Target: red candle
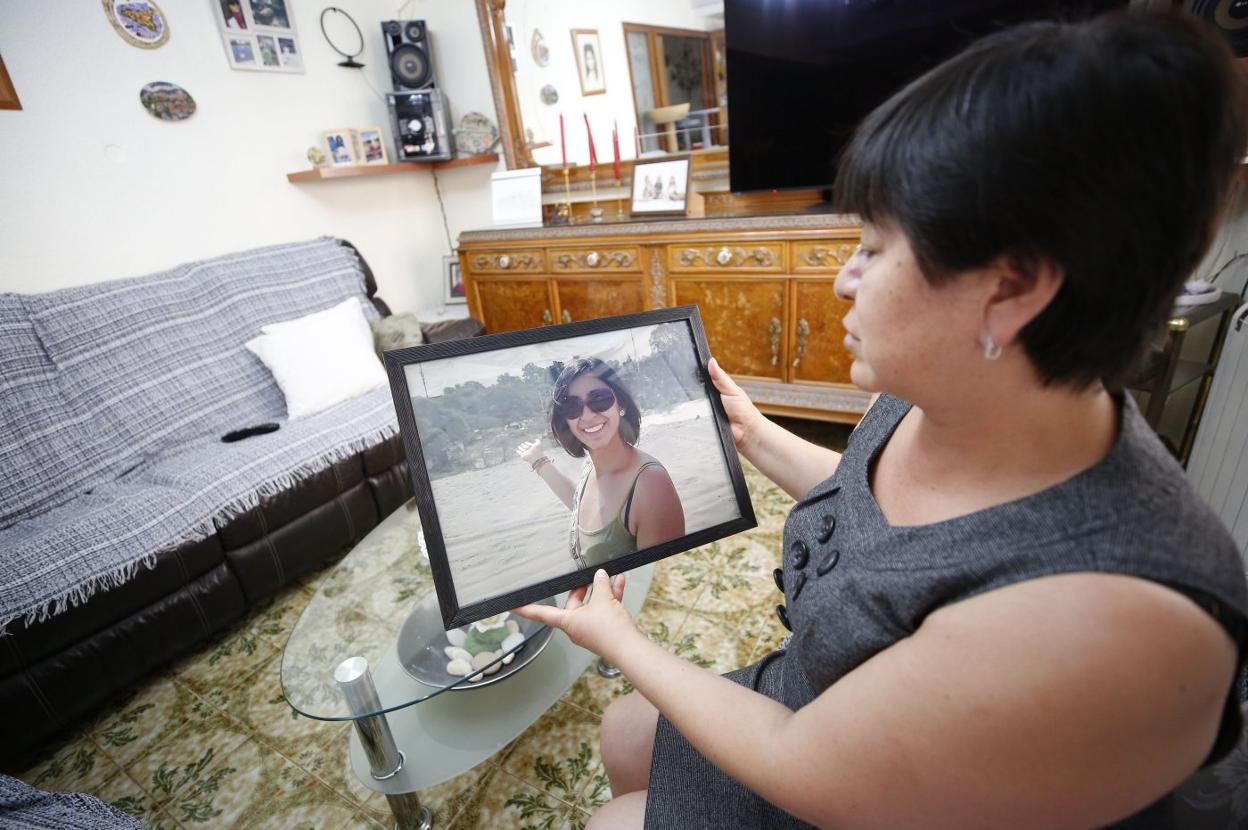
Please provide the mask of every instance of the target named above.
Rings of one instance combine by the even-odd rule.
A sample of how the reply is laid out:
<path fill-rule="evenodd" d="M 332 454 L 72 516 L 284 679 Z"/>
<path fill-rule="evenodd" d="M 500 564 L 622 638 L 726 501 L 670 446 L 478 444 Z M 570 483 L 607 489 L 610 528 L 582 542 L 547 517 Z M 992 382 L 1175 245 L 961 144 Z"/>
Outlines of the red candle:
<path fill-rule="evenodd" d="M 589 167 L 591 174 L 596 170 L 597 160 L 595 148 L 592 133 L 588 119 L 587 114 L 583 114 L 587 131 L 589 155 Z"/>
<path fill-rule="evenodd" d="M 620 169 L 620 156 L 618 136 L 618 122 L 613 122 L 612 140 L 613 144 L 614 159 L 613 164 L 613 177 L 617 183 L 621 180 Z"/>
<path fill-rule="evenodd" d="M 564 118 L 561 112 L 559 117 L 560 129 L 562 160 L 562 165 L 565 170 L 567 167 L 567 162 L 566 141 L 564 123 Z"/>

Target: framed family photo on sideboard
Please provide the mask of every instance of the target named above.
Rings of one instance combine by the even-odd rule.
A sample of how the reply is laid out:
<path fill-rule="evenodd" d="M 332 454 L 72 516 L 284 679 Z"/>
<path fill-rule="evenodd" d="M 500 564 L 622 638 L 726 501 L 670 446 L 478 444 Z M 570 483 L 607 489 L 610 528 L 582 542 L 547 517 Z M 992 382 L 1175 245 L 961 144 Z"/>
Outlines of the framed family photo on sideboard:
<path fill-rule="evenodd" d="M 385 359 L 444 625 L 459 626 L 589 583 L 598 567 L 616 574 L 755 526 L 755 519 L 726 416 L 705 368 L 709 357 L 698 308 L 689 306 L 387 351 Z"/>

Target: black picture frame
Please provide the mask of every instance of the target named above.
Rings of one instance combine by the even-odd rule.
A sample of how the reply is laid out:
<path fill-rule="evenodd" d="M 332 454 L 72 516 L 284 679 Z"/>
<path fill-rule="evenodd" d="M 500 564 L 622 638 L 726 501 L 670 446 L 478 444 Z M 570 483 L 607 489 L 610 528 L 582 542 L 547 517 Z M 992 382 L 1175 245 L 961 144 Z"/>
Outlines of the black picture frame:
<path fill-rule="evenodd" d="M 457 589 L 443 534 L 443 528 L 408 381 L 408 366 L 606 333 L 674 323 L 684 324 L 696 362 L 697 387 L 704 394 L 714 421 L 712 428 L 725 467 L 716 471 L 728 479 L 719 486 L 730 488 L 738 516 L 690 531 L 678 538 L 613 558 L 601 566 L 614 575 L 755 527 L 757 523 L 722 402 L 708 375 L 707 364 L 710 356 L 698 307 L 685 306 L 510 332 L 387 351 L 384 358 L 430 562 L 443 622 L 448 630 L 589 583 L 598 566 L 577 569 L 569 557 L 569 572 L 525 585 L 518 581 L 515 589 L 479 601 L 463 601 Z"/>

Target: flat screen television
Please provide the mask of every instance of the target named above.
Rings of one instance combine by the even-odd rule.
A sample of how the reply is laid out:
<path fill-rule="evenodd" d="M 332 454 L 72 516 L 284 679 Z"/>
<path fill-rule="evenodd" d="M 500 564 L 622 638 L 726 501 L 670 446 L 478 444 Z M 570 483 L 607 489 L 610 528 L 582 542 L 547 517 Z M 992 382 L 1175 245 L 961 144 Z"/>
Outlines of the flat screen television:
<path fill-rule="evenodd" d="M 832 187 L 839 155 L 863 117 L 907 83 L 982 35 L 1022 21 L 1051 18 L 1075 20 L 1127 5 L 1127 0 L 794 0 L 725 0 L 725 30 L 727 63 L 730 187 L 735 192 Z"/>

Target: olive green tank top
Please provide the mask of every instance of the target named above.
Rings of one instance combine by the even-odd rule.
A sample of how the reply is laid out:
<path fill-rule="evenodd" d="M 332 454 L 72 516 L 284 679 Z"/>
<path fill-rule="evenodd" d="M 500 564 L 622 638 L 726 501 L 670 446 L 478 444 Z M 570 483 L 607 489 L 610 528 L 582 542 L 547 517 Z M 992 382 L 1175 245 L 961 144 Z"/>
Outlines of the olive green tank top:
<path fill-rule="evenodd" d="M 589 476 L 582 479 L 581 486 L 576 498 L 577 512 L 572 518 L 576 526 L 578 562 L 582 567 L 595 567 L 623 554 L 637 550 L 636 537 L 628 530 L 628 514 L 641 472 L 651 466 L 663 467 L 658 461 L 649 461 L 640 466 L 635 476 L 619 513 L 612 521 L 596 531 L 587 531 L 579 526 L 579 503 Z"/>

